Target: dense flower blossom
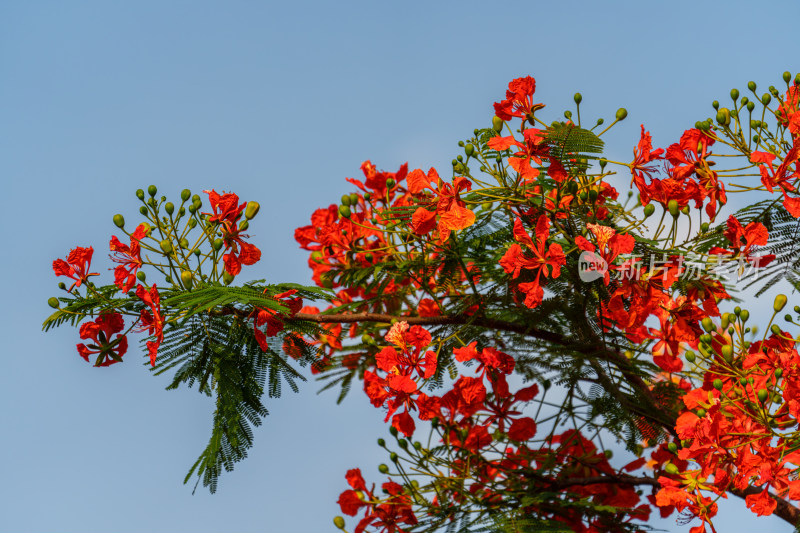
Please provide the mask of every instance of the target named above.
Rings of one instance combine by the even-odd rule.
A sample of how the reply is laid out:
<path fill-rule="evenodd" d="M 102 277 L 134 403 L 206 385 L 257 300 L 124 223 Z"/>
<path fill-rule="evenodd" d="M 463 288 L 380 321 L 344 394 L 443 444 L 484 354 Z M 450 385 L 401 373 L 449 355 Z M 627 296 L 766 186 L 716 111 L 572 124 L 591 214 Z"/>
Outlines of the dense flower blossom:
<path fill-rule="evenodd" d="M 154 283 L 149 290 L 145 289 L 143 285 L 138 285 L 136 291 L 136 296 L 145 304 L 146 308 L 141 310 L 139 331 L 147 331 L 148 335 L 156 337 L 154 340 L 147 341 L 146 345 L 150 359 L 151 364 L 154 368 L 158 350 L 164 338 L 163 329 L 165 325 L 165 320 L 161 310 L 160 297 L 156 286 Z"/>
<path fill-rule="evenodd" d="M 506 94 L 506 99 L 494 105 L 495 112 L 496 116 L 503 120 L 510 120 L 514 117 L 525 118 L 530 114 L 543 107 L 543 104 L 534 104 L 532 98 L 536 88 L 536 83 L 533 77 L 528 76 L 510 81 Z"/>

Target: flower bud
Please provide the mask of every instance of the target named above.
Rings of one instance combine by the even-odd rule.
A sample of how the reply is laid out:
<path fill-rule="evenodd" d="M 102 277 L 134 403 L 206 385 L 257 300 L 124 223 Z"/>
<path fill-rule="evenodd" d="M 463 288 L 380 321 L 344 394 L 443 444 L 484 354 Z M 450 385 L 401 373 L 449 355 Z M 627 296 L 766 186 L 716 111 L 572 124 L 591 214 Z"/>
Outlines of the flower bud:
<path fill-rule="evenodd" d="M 749 81 L 747 85 L 748 89 L 752 92 L 756 92 L 755 91 L 757 87 L 756 83 L 753 81 Z"/>
<path fill-rule="evenodd" d="M 731 121 L 731 115 L 730 111 L 726 108 L 720 108 L 716 116 L 717 123 L 723 126 L 728 126 Z"/>
<path fill-rule="evenodd" d="M 749 318 L 749 311 L 747 310 L 742 310 L 740 314 L 740 319 L 741 317 L 742 322 L 746 322 Z"/>
<path fill-rule="evenodd" d="M 240 231 L 245 231 L 249 228 L 249 224 L 248 220 L 242 220 L 239 224 L 238 228 L 239 228 Z"/>
<path fill-rule="evenodd" d="M 231 284 L 234 280 L 234 276 L 227 272 L 227 270 L 223 272 L 223 282 L 226 286 Z"/>
<path fill-rule="evenodd" d="M 55 297 L 50 297 L 48 300 L 48 305 L 54 309 L 58 309 L 60 306 L 60 301 Z"/>
<path fill-rule="evenodd" d="M 475 151 L 474 145 L 472 144 L 467 144 L 465 147 L 465 154 L 469 157 L 473 156 Z"/>
<path fill-rule="evenodd" d="M 188 189 L 183 189 L 181 193 L 181 198 L 184 202 L 188 201 L 191 195 L 191 191 Z"/>
<path fill-rule="evenodd" d="M 341 516 L 338 516 L 334 517 L 333 522 L 335 526 L 336 527 L 341 530 L 344 530 L 345 526 L 345 521 L 343 517 Z"/>
<path fill-rule="evenodd" d="M 224 243 L 223 239 L 216 239 L 212 244 L 213 250 L 218 251 L 223 247 Z"/>
<path fill-rule="evenodd" d="M 141 214 L 146 216 L 148 214 L 148 210 L 147 207 L 143 206 L 142 205 L 139 209 L 139 211 Z"/>
<path fill-rule="evenodd" d="M 723 386 L 723 383 L 721 379 L 720 378 L 716 378 L 713 382 L 713 387 L 718 390 L 721 390 Z"/>
<path fill-rule="evenodd" d="M 733 357 L 733 346 L 729 344 L 726 344 L 721 347 L 721 354 L 724 360 L 729 363 L 732 361 Z"/>
<path fill-rule="evenodd" d="M 771 329 L 771 331 L 774 335 L 778 336 L 782 334 L 781 328 L 776 324 L 773 324 L 770 329 Z"/>
<path fill-rule="evenodd" d="M 383 474 L 387 474 L 389 472 L 389 468 L 388 465 L 384 464 L 380 464 L 378 468 L 379 472 Z"/>
<path fill-rule="evenodd" d="M 762 104 L 766 106 L 771 102 L 771 95 L 768 93 L 764 93 L 761 98 Z"/>
<path fill-rule="evenodd" d="M 667 447 L 670 452 L 675 453 L 677 452 L 678 448 L 676 443 L 674 442 L 670 442 Z"/>
<path fill-rule="evenodd" d="M 395 463 L 396 463 L 399 461 L 399 457 L 397 453 L 393 452 L 390 455 L 390 460 Z"/>
<path fill-rule="evenodd" d="M 781 378 L 783 374 L 783 369 L 781 368 L 777 368 L 774 372 L 775 377 L 777 378 Z"/>
<path fill-rule="evenodd" d="M 492 119 L 492 126 L 495 131 L 499 133 L 502 129 L 504 124 L 503 120 L 496 116 L 495 115 Z"/>
<path fill-rule="evenodd" d="M 679 205 L 676 199 L 670 199 L 668 203 L 668 210 L 670 214 L 674 217 L 678 217 L 679 215 Z"/>
<path fill-rule="evenodd" d="M 713 322 L 711 318 L 709 317 L 705 317 L 701 320 L 701 324 L 703 328 L 706 332 L 710 332 L 713 328 Z"/>
<path fill-rule="evenodd" d="M 720 105 L 718 101 L 716 101 L 716 100 L 712 102 L 712 107 L 716 110 L 718 110 L 719 106 Z"/>
<path fill-rule="evenodd" d="M 390 179 L 387 179 L 386 184 L 387 188 L 391 188 L 395 185 L 396 181 L 392 178 L 388 178 Z"/>
<path fill-rule="evenodd" d="M 747 102 L 746 106 L 748 111 L 751 112 L 753 111 L 755 107 L 755 103 L 751 101 L 749 102 Z"/>
<path fill-rule="evenodd" d="M 628 113 L 626 109 L 625 108 L 622 108 L 618 109 L 615 116 L 617 121 L 621 121 L 625 119 L 627 117 Z"/>
<path fill-rule="evenodd" d="M 769 393 L 767 389 L 759 389 L 757 393 L 757 396 L 760 402 L 764 403 L 768 400 Z"/>
<path fill-rule="evenodd" d="M 345 206 L 349 206 L 350 204 L 350 198 L 348 194 L 345 194 L 341 196 L 340 200 L 342 205 Z"/>
<path fill-rule="evenodd" d="M 394 437 L 397 437 L 398 433 L 398 429 L 393 426 L 392 425 L 389 429 L 390 434 Z"/>
<path fill-rule="evenodd" d="M 164 253 L 164 254 L 169 255 L 173 253 L 173 247 L 171 242 L 169 239 L 165 239 L 160 242 L 160 247 Z"/>
<path fill-rule="evenodd" d="M 598 118 L 597 121 L 597 126 L 599 126 L 603 124 L 604 123 L 604 119 L 602 118 Z"/>
<path fill-rule="evenodd" d="M 164 207 L 168 215 L 172 215 L 175 207 L 173 203 L 169 202 L 167 202 Z"/>
<path fill-rule="evenodd" d="M 781 311 L 785 306 L 787 302 L 787 296 L 783 294 L 778 294 L 775 298 L 773 308 L 776 313 Z"/>
<path fill-rule="evenodd" d="M 192 272 L 187 270 L 183 270 L 181 273 L 181 280 L 184 286 L 188 289 L 190 289 L 192 285 L 193 278 L 193 274 Z"/>
<path fill-rule="evenodd" d="M 653 204 L 649 204 L 644 207 L 644 215 L 645 217 L 649 217 L 653 215 L 655 211 L 655 207 Z"/>
<path fill-rule="evenodd" d="M 152 197 L 155 197 L 157 193 L 157 187 L 154 185 L 150 185 L 147 190 L 149 195 Z"/>
<path fill-rule="evenodd" d="M 140 270 L 139 270 L 136 275 L 137 279 L 142 282 L 145 282 L 146 278 L 146 275 L 144 271 Z"/>
<path fill-rule="evenodd" d="M 782 76 L 785 83 L 789 83 L 791 79 L 791 73 L 787 71 L 785 71 Z"/>
<path fill-rule="evenodd" d="M 136 192 L 136 197 L 140 200 L 144 200 L 144 190 L 140 189 L 139 188 Z"/>
<path fill-rule="evenodd" d="M 588 198 L 590 202 L 590 203 L 594 203 L 597 201 L 598 195 L 598 191 L 595 189 L 590 189 L 588 193 Z"/>
<path fill-rule="evenodd" d="M 696 359 L 696 355 L 694 352 L 690 351 L 687 351 L 685 355 L 686 360 L 691 363 L 695 361 Z"/>
<path fill-rule="evenodd" d="M 739 93 L 738 89 L 735 88 L 730 91 L 730 95 L 731 99 L 735 102 L 738 98 L 739 97 Z"/>
<path fill-rule="evenodd" d="M 355 193 L 351 193 L 349 196 L 350 204 L 351 205 L 356 206 L 354 205 L 358 205 L 360 199 L 359 194 Z"/>
<path fill-rule="evenodd" d="M 345 205 L 340 205 L 338 211 L 341 216 L 345 218 L 350 218 L 352 214 L 350 209 L 349 206 Z"/>
<path fill-rule="evenodd" d="M 670 462 L 669 462 L 665 464 L 664 471 L 672 475 L 677 475 L 679 472 L 679 468 L 674 464 Z"/>
<path fill-rule="evenodd" d="M 66 290 L 66 284 L 63 282 L 59 282 L 58 284 L 58 288 L 62 290 Z"/>

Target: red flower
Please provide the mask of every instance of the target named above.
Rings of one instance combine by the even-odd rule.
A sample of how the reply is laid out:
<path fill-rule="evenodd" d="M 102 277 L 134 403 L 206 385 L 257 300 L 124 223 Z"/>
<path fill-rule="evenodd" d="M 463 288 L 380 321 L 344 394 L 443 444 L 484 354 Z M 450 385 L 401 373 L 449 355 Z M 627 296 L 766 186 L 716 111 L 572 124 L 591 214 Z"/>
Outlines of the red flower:
<path fill-rule="evenodd" d="M 88 362 L 90 355 L 98 354 L 94 366 L 107 366 L 122 361 L 122 356 L 127 352 L 127 336 L 118 334 L 112 341 L 112 335 L 121 331 L 124 327 L 124 320 L 121 314 L 114 312 L 101 314 L 95 321 L 82 324 L 80 334 L 80 339 L 90 339 L 94 342 L 90 344 L 77 344 L 78 353 Z"/>
<path fill-rule="evenodd" d="M 154 283 L 148 292 L 142 285 L 137 285 L 136 295 L 150 308 L 141 310 L 139 331 L 147 331 L 149 335 L 155 336 L 155 340 L 146 343 L 150 358 L 151 366 L 155 366 L 158 348 L 163 340 L 163 329 L 165 322 L 161 312 L 160 301 L 160 296 Z"/>
<path fill-rule="evenodd" d="M 130 246 L 122 244 L 116 236 L 112 236 L 110 243 L 111 257 L 112 261 L 119 263 L 114 272 L 115 278 L 115 284 L 124 292 L 128 292 L 136 283 L 136 274 L 143 264 L 140 255 L 140 241 L 145 235 L 145 224 L 140 224 L 131 236 Z"/>
<path fill-rule="evenodd" d="M 252 312 L 255 314 L 254 321 L 254 331 L 257 342 L 263 351 L 268 351 L 269 347 L 266 340 L 267 337 L 273 337 L 279 332 L 283 330 L 284 324 L 283 320 L 284 316 L 281 312 L 271 309 L 257 308 Z M 298 292 L 293 288 L 291 290 L 275 295 L 272 298 L 281 302 L 288 310 L 288 316 L 291 317 L 298 313 L 303 306 L 302 297 L 289 298 Z M 267 327 L 265 333 L 260 329 L 265 323 Z"/>
<path fill-rule="evenodd" d="M 664 150 L 660 148 L 654 151 L 652 149 L 652 139 L 650 133 L 645 130 L 643 125 L 641 125 L 641 135 L 639 143 L 634 149 L 634 160 L 631 164 L 631 172 L 633 177 L 631 185 L 636 184 L 640 191 L 647 189 L 644 180 L 645 176 L 652 179 L 652 174 L 655 170 L 655 167 L 649 163 L 662 159 Z"/>
<path fill-rule="evenodd" d="M 246 207 L 246 202 L 238 205 L 239 199 L 237 195 L 233 193 L 224 193 L 220 195 L 214 190 L 204 190 L 209 196 L 209 200 L 214 214 L 208 213 L 203 213 L 211 215 L 208 220 L 211 222 L 234 224 L 238 221 Z"/>
<path fill-rule="evenodd" d="M 475 214 L 465 207 L 465 202 L 459 197 L 461 190 L 471 190 L 471 182 L 463 177 L 455 177 L 452 184 L 443 183 L 435 169 L 431 168 L 426 176 L 421 170 L 417 169 L 411 172 L 408 177 L 409 192 L 413 194 L 420 194 L 424 189 L 429 189 L 438 197 L 435 213 L 420 206 L 412 216 L 411 226 L 414 232 L 420 235 L 426 234 L 436 226 L 436 215 L 439 215 L 438 226 L 441 241 L 446 241 L 449 237 L 450 232 L 467 228 L 475 222 Z"/>
<path fill-rule="evenodd" d="M 505 121 L 510 120 L 514 117 L 525 118 L 536 110 L 544 107 L 542 103 L 534 104 L 532 98 L 536 87 L 536 83 L 533 77 L 527 76 L 527 77 L 515 79 L 509 83 L 506 93 L 506 99 L 498 103 L 494 103 L 495 113 L 499 118 Z"/>
<path fill-rule="evenodd" d="M 545 215 L 541 215 L 537 222 L 535 233 L 537 241 L 535 244 L 524 228 L 520 218 L 515 219 L 514 230 L 515 240 L 525 245 L 535 257 L 529 258 L 524 255 L 522 247 L 517 244 L 512 245 L 499 262 L 507 274 L 512 274 L 512 279 L 516 279 L 523 269 L 532 270 L 536 276 L 533 282 L 519 283 L 519 289 L 526 294 L 525 305 L 531 308 L 538 306 L 541 302 L 543 297 L 543 290 L 540 283 L 540 277 L 542 273 L 547 277 L 552 273 L 552 278 L 559 277 L 561 266 L 566 264 L 566 259 L 560 245 L 556 243 L 551 243 L 549 248 L 545 249 L 549 231 L 550 223 Z"/>
<path fill-rule="evenodd" d="M 56 259 L 53 263 L 53 269 L 56 276 L 67 276 L 75 281 L 69 289 L 70 292 L 75 286 L 80 286 L 82 282 L 88 281 L 88 277 L 99 275 L 98 273 L 89 273 L 93 252 L 92 246 L 87 248 L 77 247 L 69 252 L 66 262 L 62 259 Z"/>
<path fill-rule="evenodd" d="M 771 261 L 775 259 L 775 255 L 771 254 L 756 257 L 751 255 L 751 250 L 753 246 L 763 246 L 767 244 L 768 240 L 768 232 L 766 228 L 763 224 L 756 222 L 750 222 L 747 226 L 743 228 L 740 222 L 732 215 L 727 220 L 728 229 L 724 232 L 725 237 L 732 243 L 731 250 L 714 247 L 709 250 L 709 254 L 731 255 L 734 257 L 741 255 L 749 262 L 760 267 L 767 266 Z"/>

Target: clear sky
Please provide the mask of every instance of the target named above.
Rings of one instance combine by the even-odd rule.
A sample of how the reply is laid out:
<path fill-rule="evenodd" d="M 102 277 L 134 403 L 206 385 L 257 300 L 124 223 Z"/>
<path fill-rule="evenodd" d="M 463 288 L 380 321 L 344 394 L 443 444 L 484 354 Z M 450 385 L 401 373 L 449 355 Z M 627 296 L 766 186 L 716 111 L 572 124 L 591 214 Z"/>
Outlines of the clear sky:
<path fill-rule="evenodd" d="M 800 5 L 793 0 L 775 1 L 436 2 L 72 1 L 0 1 L 0 178 L 5 195 L 2 312 L 3 370 L 0 376 L 0 452 L 5 461 L 0 483 L 0 532 L 186 531 L 330 532 L 346 470 L 359 465 L 371 481 L 379 480 L 376 466 L 387 459 L 374 443 L 385 431 L 381 415 L 357 389 L 341 407 L 314 382 L 267 405 L 272 413 L 258 431 L 250 457 L 222 478 L 216 495 L 180 483 L 209 436 L 213 405 L 194 390 L 164 391 L 167 379 L 151 377 L 135 344 L 123 364 L 93 369 L 76 354 L 77 330 L 67 327 L 42 335 L 39 325 L 49 312 L 46 300 L 58 292 L 50 263 L 76 246 L 95 246 L 95 265 L 104 272 L 113 213 L 121 212 L 134 221 L 138 204 L 133 192 L 152 183 L 173 197 L 183 188 L 229 190 L 263 205 L 249 232 L 265 255 L 246 275 L 275 281 L 310 282 L 305 256 L 293 241 L 294 228 L 308 223 L 310 213 L 352 190 L 344 177 L 356 177 L 365 158 L 391 172 L 406 160 L 413 167 L 448 169 L 459 139 L 490 123 L 493 102 L 502 98 L 509 79 L 532 74 L 552 120 L 560 116 L 577 90 L 583 93 L 582 116 L 611 118 L 618 107 L 627 106 L 630 118 L 606 137 L 610 158 L 629 161 L 642 122 L 660 147 L 675 141 L 683 130 L 711 113 L 710 102 L 753 79 L 761 86 L 778 85 L 783 70 L 800 71 L 797 28 Z M 720 531 L 790 531 L 780 520 L 755 520 L 738 500 L 721 511 Z M 658 525 L 672 531 L 688 531 L 672 518 Z"/>

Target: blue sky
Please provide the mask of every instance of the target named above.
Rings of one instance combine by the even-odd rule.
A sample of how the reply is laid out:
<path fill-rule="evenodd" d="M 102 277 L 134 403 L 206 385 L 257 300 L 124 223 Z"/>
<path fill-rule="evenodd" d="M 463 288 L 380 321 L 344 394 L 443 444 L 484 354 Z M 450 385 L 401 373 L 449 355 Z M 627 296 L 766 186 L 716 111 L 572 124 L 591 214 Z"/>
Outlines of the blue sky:
<path fill-rule="evenodd" d="M 94 369 L 76 354 L 77 331 L 68 327 L 43 335 L 39 326 L 48 313 L 47 298 L 58 293 L 50 264 L 74 246 L 95 246 L 95 265 L 106 268 L 103 251 L 113 230 L 111 215 L 120 211 L 133 221 L 138 204 L 133 191 L 153 183 L 169 197 L 184 188 L 230 190 L 263 206 L 250 231 L 265 258 L 248 272 L 253 278 L 308 283 L 311 277 L 292 233 L 315 209 L 337 201 L 365 158 L 392 172 L 406 160 L 412 167 L 448 169 L 459 139 L 490 123 L 492 108 L 511 78 L 532 74 L 538 81 L 537 94 L 554 120 L 568 107 L 576 90 L 583 93 L 582 117 L 611 117 L 620 105 L 628 108 L 630 118 L 606 137 L 609 158 L 628 161 L 642 122 L 652 131 L 656 146 L 674 142 L 683 130 L 711 113 L 710 102 L 753 79 L 762 86 L 777 85 L 784 70 L 797 71 L 796 2 L 506 2 L 492 6 L 484 2 L 126 2 L 28 2 L 10 0 L 0 3 L 0 148 L 6 251 L 0 269 L 5 284 L 2 327 L 4 370 L 0 375 L 0 453 L 6 460 L 0 491 L 0 530 L 17 532 L 138 531 L 335 531 L 331 523 L 347 469 L 357 466 L 377 481 L 376 465 L 386 459 L 373 442 L 385 433 L 381 415 L 357 389 L 341 407 L 314 382 L 273 402 L 249 458 L 224 477 L 215 496 L 180 483 L 209 436 L 212 404 L 194 391 L 164 391 L 166 379 L 152 377 L 132 348 L 123 365 Z M 755 520 L 737 500 L 720 514 L 720 532 L 758 527 L 789 531 L 779 520 Z M 658 524 L 672 531 L 687 531 L 671 519 Z"/>

